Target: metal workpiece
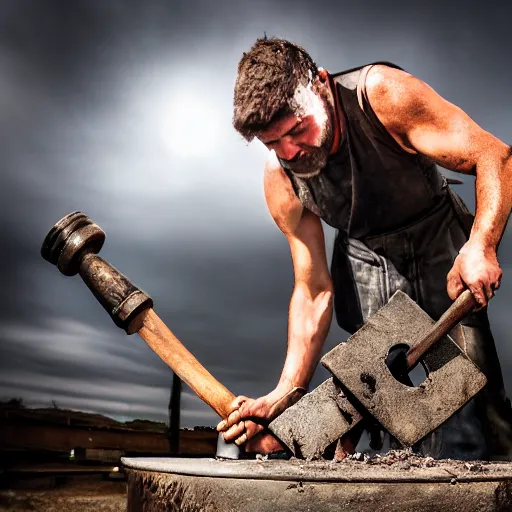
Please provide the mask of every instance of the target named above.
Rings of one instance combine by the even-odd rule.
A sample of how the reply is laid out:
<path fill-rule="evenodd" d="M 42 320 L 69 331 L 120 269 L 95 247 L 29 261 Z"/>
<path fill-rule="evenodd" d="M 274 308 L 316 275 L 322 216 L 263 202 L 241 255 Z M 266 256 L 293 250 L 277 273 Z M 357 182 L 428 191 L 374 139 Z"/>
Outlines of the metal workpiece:
<path fill-rule="evenodd" d="M 101 250 L 106 237 L 104 231 L 81 212 L 74 212 L 62 218 L 50 231 L 42 244 L 41 255 L 48 261 L 57 266 L 61 273 L 67 276 L 72 276 L 78 273 L 100 303 L 109 314 L 116 325 L 131 335 L 130 323 L 139 313 L 153 306 L 153 301 L 147 294 L 138 288 L 118 270 L 109 263 L 96 254 Z"/>
<path fill-rule="evenodd" d="M 295 457 L 311 460 L 325 458 L 325 454 L 337 440 L 362 420 L 362 416 L 347 398 L 340 387 L 330 378 L 306 395 L 271 422 L 269 427 L 276 437 L 290 449 Z"/>

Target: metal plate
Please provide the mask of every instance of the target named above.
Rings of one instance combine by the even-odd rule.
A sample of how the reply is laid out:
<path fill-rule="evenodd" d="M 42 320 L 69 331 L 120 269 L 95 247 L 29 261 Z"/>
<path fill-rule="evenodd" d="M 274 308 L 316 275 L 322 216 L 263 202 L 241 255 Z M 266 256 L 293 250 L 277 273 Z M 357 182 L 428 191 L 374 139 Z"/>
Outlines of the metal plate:
<path fill-rule="evenodd" d="M 317 459 L 322 457 L 326 449 L 361 421 L 362 417 L 331 378 L 321 384 L 311 392 L 307 394 L 270 423 L 269 428 L 276 437 L 291 450 L 296 458 Z"/>
<path fill-rule="evenodd" d="M 387 430 L 405 446 L 411 446 L 438 427 L 473 397 L 486 383 L 486 377 L 449 337 L 443 338 L 432 347 L 425 359 L 429 372 L 425 381 L 417 387 L 409 387 L 397 381 L 391 374 L 385 362 L 391 347 L 407 343 L 411 348 L 434 321 L 404 292 L 397 291 L 385 306 L 369 318 L 367 323 L 343 344 L 337 346 L 323 357 L 321 362 L 360 402 L 377 420 Z"/>

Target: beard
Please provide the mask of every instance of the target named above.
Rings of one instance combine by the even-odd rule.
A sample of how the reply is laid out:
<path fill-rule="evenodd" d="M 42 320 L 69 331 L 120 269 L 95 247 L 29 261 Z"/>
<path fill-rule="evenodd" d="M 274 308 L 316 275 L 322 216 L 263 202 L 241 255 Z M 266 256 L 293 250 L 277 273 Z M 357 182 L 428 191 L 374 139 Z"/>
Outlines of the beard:
<path fill-rule="evenodd" d="M 323 94 L 321 98 L 327 113 L 325 120 L 320 129 L 319 139 L 317 145 L 313 146 L 308 146 L 306 150 L 291 160 L 287 160 L 279 159 L 282 166 L 301 178 L 310 178 L 319 174 L 323 168 L 327 165 L 329 154 L 332 147 L 334 136 L 333 124 L 335 120 L 334 108 Z"/>

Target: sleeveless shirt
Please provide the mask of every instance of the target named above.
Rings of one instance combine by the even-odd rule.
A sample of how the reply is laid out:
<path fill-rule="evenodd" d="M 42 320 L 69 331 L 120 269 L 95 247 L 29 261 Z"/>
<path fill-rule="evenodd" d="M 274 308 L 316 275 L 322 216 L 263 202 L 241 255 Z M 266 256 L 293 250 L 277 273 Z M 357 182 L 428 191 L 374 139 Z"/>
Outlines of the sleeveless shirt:
<path fill-rule="evenodd" d="M 434 208 L 446 194 L 447 185 L 445 179 L 432 160 L 423 155 L 413 155 L 403 150 L 380 122 L 370 105 L 366 93 L 365 83 L 368 65 L 332 75 L 340 107 L 346 120 L 346 128 L 339 150 L 328 158 L 327 164 L 318 175 L 308 178 L 301 178 L 288 169 L 283 168 L 291 181 L 295 193 L 303 205 L 345 236 L 358 239 L 382 234 L 399 229 L 421 218 Z M 396 65 L 386 62 L 377 62 L 369 65 L 382 64 L 399 69 Z"/>

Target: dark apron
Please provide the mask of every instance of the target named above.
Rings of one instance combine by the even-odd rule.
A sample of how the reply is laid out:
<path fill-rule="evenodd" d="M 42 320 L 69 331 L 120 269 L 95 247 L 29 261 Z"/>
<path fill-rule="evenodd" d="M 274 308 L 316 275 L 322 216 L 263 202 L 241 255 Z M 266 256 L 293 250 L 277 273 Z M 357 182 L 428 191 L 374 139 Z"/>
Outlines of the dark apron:
<path fill-rule="evenodd" d="M 338 325 L 350 333 L 354 333 L 367 321 L 368 317 L 386 304 L 395 291 L 402 290 L 414 300 L 436 321 L 452 303 L 446 291 L 446 277 L 460 249 L 468 238 L 473 218 L 460 198 L 447 187 L 448 192 L 428 215 L 408 226 L 393 232 L 357 240 L 343 237 L 338 233 L 334 248 L 331 271 L 335 292 L 334 304 Z M 512 410 L 505 394 L 500 366 L 485 309 L 469 316 L 451 332 L 451 336 L 488 378 L 486 388 L 415 448 L 427 457 L 472 460 L 512 460 Z"/>

